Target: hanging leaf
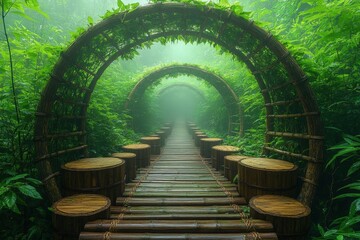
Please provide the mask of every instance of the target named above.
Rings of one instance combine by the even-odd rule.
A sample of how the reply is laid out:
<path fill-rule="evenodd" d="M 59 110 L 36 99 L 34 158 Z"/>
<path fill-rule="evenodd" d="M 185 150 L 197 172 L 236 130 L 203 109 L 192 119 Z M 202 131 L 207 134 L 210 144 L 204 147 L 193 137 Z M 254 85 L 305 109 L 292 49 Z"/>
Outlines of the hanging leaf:
<path fill-rule="evenodd" d="M 36 199 L 42 199 L 41 195 L 38 192 L 33 186 L 27 185 L 23 185 L 18 187 L 18 190 L 26 196 Z"/>

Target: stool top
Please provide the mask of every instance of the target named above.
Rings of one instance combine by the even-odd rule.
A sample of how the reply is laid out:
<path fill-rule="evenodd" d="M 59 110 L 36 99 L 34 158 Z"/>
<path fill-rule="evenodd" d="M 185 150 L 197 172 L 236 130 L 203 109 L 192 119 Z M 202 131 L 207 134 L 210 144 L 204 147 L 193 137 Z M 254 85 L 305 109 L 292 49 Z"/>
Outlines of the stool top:
<path fill-rule="evenodd" d="M 164 130 L 168 130 L 172 128 L 168 127 L 164 126 L 166 127 L 162 127 L 159 129 Z"/>
<path fill-rule="evenodd" d="M 221 141 L 224 139 L 218 138 L 203 138 L 199 140 L 202 140 L 200 141 L 213 142 Z"/>
<path fill-rule="evenodd" d="M 98 157 L 100 158 L 86 158 L 73 161 L 67 163 L 62 166 L 63 169 L 67 170 L 84 171 L 95 170 L 99 170 L 116 167 L 121 165 L 125 163 L 125 161 L 118 158 L 109 157 L 103 158 Z"/>
<path fill-rule="evenodd" d="M 241 161 L 240 159 L 239 164 L 244 166 L 256 169 L 264 170 L 283 171 L 293 171 L 297 169 L 296 165 L 292 163 L 287 161 L 274 159 L 266 158 L 247 158 L 242 160 Z"/>
<path fill-rule="evenodd" d="M 283 196 L 275 195 L 262 195 L 253 197 L 248 204 L 257 211 L 263 214 L 266 214 L 274 216 L 299 218 L 298 217 L 308 216 L 311 212 L 310 208 L 306 206 L 300 202 L 292 198 Z"/>
<path fill-rule="evenodd" d="M 194 131 L 195 135 L 197 135 L 204 134 L 204 132 L 200 131 L 195 131 L 195 133 Z"/>
<path fill-rule="evenodd" d="M 135 158 L 136 156 L 136 154 L 134 153 L 122 152 L 120 153 L 114 153 L 113 152 L 112 157 L 121 158 L 127 159 L 131 158 Z"/>
<path fill-rule="evenodd" d="M 160 140 L 160 138 L 159 137 L 149 136 L 147 137 L 142 137 L 141 140 L 153 141 Z"/>
<path fill-rule="evenodd" d="M 148 137 L 161 137 L 157 134 L 153 134 Z"/>
<path fill-rule="evenodd" d="M 161 135 L 166 133 L 163 131 L 157 131 L 156 134 Z"/>
<path fill-rule="evenodd" d="M 213 146 L 212 149 L 214 150 L 226 152 L 239 152 L 240 150 L 240 148 L 234 146 L 224 145 L 215 145 L 217 146 Z"/>
<path fill-rule="evenodd" d="M 83 216 L 95 214 L 106 209 L 110 207 L 111 203 L 110 199 L 106 197 L 101 195 L 91 194 L 81 194 L 77 195 L 74 195 L 67 197 L 61 199 L 53 204 L 53 208 L 56 213 L 61 215 L 70 216 Z"/>
<path fill-rule="evenodd" d="M 140 150 L 143 149 L 150 148 L 150 145 L 146 144 L 131 144 L 129 145 L 123 146 L 123 149 Z"/>
<path fill-rule="evenodd" d="M 198 136 L 196 137 L 203 138 L 207 138 L 209 137 L 205 134 L 200 134 L 195 136 Z"/>
<path fill-rule="evenodd" d="M 236 155 L 228 155 L 224 157 L 224 159 L 230 161 L 237 162 L 243 159 L 248 158 L 249 158 L 248 156 Z"/>

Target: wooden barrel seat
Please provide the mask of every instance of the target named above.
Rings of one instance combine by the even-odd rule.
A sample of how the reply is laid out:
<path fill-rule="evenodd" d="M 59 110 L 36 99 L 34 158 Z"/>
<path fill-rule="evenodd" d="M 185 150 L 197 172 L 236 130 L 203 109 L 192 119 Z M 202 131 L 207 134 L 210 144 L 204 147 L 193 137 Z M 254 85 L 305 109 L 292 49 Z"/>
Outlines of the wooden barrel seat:
<path fill-rule="evenodd" d="M 204 158 L 209 158 L 211 157 L 211 153 L 212 147 L 221 144 L 223 141 L 223 139 L 219 138 L 202 138 L 204 139 L 200 139 L 200 155 Z"/>
<path fill-rule="evenodd" d="M 203 138 L 207 138 L 209 137 L 205 134 L 197 134 L 199 135 L 195 135 L 195 146 L 200 147 L 200 139 Z"/>
<path fill-rule="evenodd" d="M 237 153 L 240 151 L 240 148 L 234 146 L 224 145 L 217 145 L 213 146 L 211 151 L 212 165 L 216 170 L 220 170 L 224 164 L 224 158 L 225 156 Z"/>
<path fill-rule="evenodd" d="M 132 144 L 124 146 L 123 145 L 123 150 L 127 152 L 135 153 L 136 155 L 136 164 L 137 168 L 142 168 L 147 167 L 150 163 L 151 148 L 150 145 L 146 144 Z"/>
<path fill-rule="evenodd" d="M 166 136 L 164 131 L 157 131 L 156 134 L 157 135 L 160 137 L 161 147 L 165 146 L 165 142 Z"/>
<path fill-rule="evenodd" d="M 151 154 L 155 155 L 159 155 L 160 153 L 161 141 L 160 137 L 154 137 L 148 136 L 150 137 L 142 137 L 139 142 L 150 145 L 151 149 Z"/>
<path fill-rule="evenodd" d="M 169 127 L 161 127 L 160 130 L 165 132 L 165 137 L 167 138 L 171 133 L 171 128 Z"/>
<path fill-rule="evenodd" d="M 80 194 L 63 198 L 53 204 L 52 208 L 53 210 L 52 218 L 53 226 L 55 230 L 55 234 L 54 239 L 65 240 L 74 239 L 78 239 L 81 231 L 83 230 L 84 226 L 87 222 L 92 221 L 99 219 L 104 219 L 109 218 L 110 214 L 110 207 L 111 203 L 110 199 L 106 197 L 101 195 L 89 194 Z"/>
<path fill-rule="evenodd" d="M 82 193 L 94 193 L 103 195 L 109 197 L 114 204 L 117 197 L 122 196 L 125 189 L 125 161 L 117 158 L 85 158 L 67 163 L 62 166 L 62 180 L 65 196 Z"/>
<path fill-rule="evenodd" d="M 252 197 L 257 195 L 274 194 L 295 197 L 296 192 L 297 174 L 297 166 L 293 163 L 282 160 L 263 158 L 248 158 L 238 161 L 238 188 L 240 195 L 244 196 L 248 200 Z"/>
<path fill-rule="evenodd" d="M 234 155 L 228 155 L 224 157 L 224 176 L 231 181 L 233 181 L 235 177 L 238 173 L 238 162 L 243 159 L 248 158 L 249 158 L 248 156 Z"/>
<path fill-rule="evenodd" d="M 195 132 L 200 131 L 201 131 L 200 128 L 196 127 L 190 127 L 189 132 L 192 137 L 194 136 Z"/>
<path fill-rule="evenodd" d="M 127 152 L 122 152 L 120 153 L 113 153 L 112 156 L 113 157 L 125 160 L 126 177 L 126 181 L 127 183 L 136 178 L 136 154 Z"/>
<path fill-rule="evenodd" d="M 201 134 L 205 134 L 205 133 L 199 130 L 195 131 L 192 133 L 192 138 L 194 139 L 197 137 L 195 136 Z"/>
<path fill-rule="evenodd" d="M 292 198 L 276 195 L 262 195 L 251 198 L 249 203 L 250 209 L 250 214 L 252 218 L 260 219 L 268 221 L 272 223 L 277 234 L 280 240 L 297 240 L 306 239 L 306 235 L 310 227 L 310 215 L 311 211 L 309 207 L 306 206 L 300 202 Z"/>

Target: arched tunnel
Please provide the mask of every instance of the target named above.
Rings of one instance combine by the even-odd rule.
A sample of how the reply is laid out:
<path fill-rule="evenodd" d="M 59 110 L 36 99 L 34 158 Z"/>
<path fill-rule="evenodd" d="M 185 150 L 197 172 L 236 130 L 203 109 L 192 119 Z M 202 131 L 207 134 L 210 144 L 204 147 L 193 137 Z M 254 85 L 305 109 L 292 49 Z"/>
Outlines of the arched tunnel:
<path fill-rule="evenodd" d="M 272 35 L 244 17 L 231 10 L 206 5 L 199 7 L 193 4 L 160 2 L 117 13 L 92 26 L 78 37 L 61 55 L 44 90 L 37 109 L 35 131 L 36 157 L 34 161 L 38 166 L 49 199 L 58 207 L 62 200 L 70 195 L 67 187 L 80 179 L 68 181 L 64 172 L 64 166 L 80 167 L 72 162 L 89 157 L 86 126 L 88 106 L 99 79 L 110 65 L 118 59 L 132 58 L 136 50 L 149 47 L 156 43 L 168 44 L 175 38 L 186 43 L 196 44 L 207 43 L 233 56 L 234 60 L 243 63 L 256 81 L 263 100 L 264 121 L 265 129 L 262 156 L 244 156 L 237 147 L 227 146 L 214 136 L 200 139 L 200 149 L 194 146 L 192 140 L 202 123 L 169 122 L 163 129 L 164 135 L 155 134 L 143 139 L 141 144 L 123 149 L 149 160 L 145 163 L 137 161 L 137 177 L 125 185 L 106 214 L 86 218 L 87 223 L 81 234 L 81 239 L 139 239 L 143 236 L 153 239 L 173 239 L 180 236 L 184 239 L 276 239 L 283 236 L 305 234 L 308 229 L 308 217 L 318 182 L 323 156 L 323 131 L 318 107 L 306 75 L 290 52 Z M 189 64 L 171 64 L 146 73 L 136 83 L 129 93 L 124 109 L 128 109 L 129 115 L 134 115 L 134 122 L 146 121 L 140 117 L 136 120 L 138 105 L 147 89 L 162 78 L 184 75 L 201 79 L 214 87 L 223 100 L 227 115 L 227 133 L 244 137 L 244 113 L 241 99 L 247 96 L 239 96 L 225 78 L 207 68 Z M 284 227 L 279 222 L 263 212 L 283 209 L 287 203 L 296 213 L 294 218 Z M 262 203 L 243 196 L 241 182 L 249 188 L 263 189 L 271 202 Z M 80 187 L 87 193 L 97 193 L 95 182 L 104 178 L 108 180 L 118 173 L 107 173 L 89 180 L 89 187 Z M 235 167 L 226 165 L 223 153 L 237 153 Z M 237 172 L 237 187 L 232 180 L 224 178 L 224 170 Z M 108 184 L 112 187 L 122 185 L 129 170 L 121 170 L 122 178 Z M 158 154 L 156 149 L 161 143 L 154 143 L 159 136 L 167 139 Z M 201 91 L 193 85 L 181 85 L 201 96 Z M 169 85 L 165 88 L 158 90 L 159 96 L 177 84 Z M 273 181 L 284 187 L 280 192 L 271 185 Z M 145 153 L 144 143 L 148 143 L 153 154 Z M 244 171 L 239 165 L 246 163 L 254 166 Z M 273 198 L 273 192 L 292 198 Z M 264 186 L 258 186 L 257 179 L 265 178 Z M 265 207 L 254 213 L 256 203 Z M 103 156 L 100 164 L 105 164 L 107 156 Z M 284 185 L 292 181 L 291 189 Z M 242 176 L 247 176 L 253 182 L 249 182 Z M 79 187 L 74 187 L 77 193 L 81 192 Z M 250 205 L 250 215 L 245 209 Z M 61 217 L 62 221 L 73 221 Z M 300 209 L 298 214 L 294 209 Z"/>

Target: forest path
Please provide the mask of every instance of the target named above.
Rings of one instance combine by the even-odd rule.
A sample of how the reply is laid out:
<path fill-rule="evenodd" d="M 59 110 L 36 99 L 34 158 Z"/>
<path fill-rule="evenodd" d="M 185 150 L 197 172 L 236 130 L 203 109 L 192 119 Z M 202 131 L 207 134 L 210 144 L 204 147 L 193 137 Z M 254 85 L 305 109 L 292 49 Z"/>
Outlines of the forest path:
<path fill-rule="evenodd" d="M 153 157 L 149 167 L 138 170 L 137 178 L 127 185 L 124 196 L 118 198 L 116 206 L 112 206 L 110 219 L 104 219 L 87 223 L 84 232 L 80 234 L 80 239 L 277 239 L 271 224 L 265 221 L 249 219 L 248 212 L 245 199 L 239 196 L 236 190 L 236 185 L 230 182 L 208 164 L 199 154 L 199 149 L 195 147 L 193 141 L 184 124 L 177 123 L 174 127 L 160 155 Z"/>

